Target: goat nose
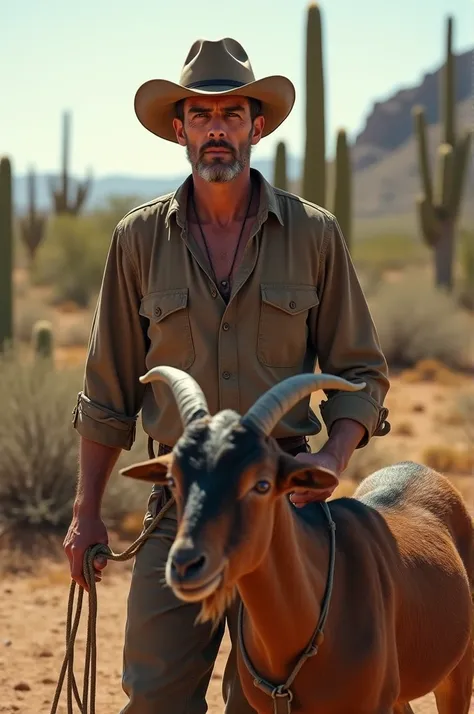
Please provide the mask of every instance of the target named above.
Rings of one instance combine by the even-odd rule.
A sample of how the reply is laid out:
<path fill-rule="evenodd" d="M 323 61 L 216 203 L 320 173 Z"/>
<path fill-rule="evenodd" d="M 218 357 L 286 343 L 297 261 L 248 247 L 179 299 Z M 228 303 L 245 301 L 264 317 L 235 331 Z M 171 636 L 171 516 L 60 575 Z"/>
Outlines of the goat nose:
<path fill-rule="evenodd" d="M 202 553 L 193 548 L 178 548 L 172 553 L 171 562 L 172 571 L 181 578 L 187 577 L 187 578 L 195 576 L 206 567 L 207 557 Z"/>

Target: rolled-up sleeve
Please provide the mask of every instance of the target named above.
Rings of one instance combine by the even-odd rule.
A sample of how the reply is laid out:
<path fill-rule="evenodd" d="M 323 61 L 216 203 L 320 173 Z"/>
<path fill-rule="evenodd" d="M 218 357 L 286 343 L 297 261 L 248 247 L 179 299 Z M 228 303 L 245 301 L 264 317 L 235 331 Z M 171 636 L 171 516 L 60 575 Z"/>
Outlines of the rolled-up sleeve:
<path fill-rule="evenodd" d="M 146 328 L 139 313 L 141 298 L 140 280 L 127 241 L 127 229 L 121 221 L 114 230 L 104 270 L 101 288 L 93 318 L 85 366 L 83 389 L 78 395 L 73 414 L 73 424 L 79 434 L 91 440 L 109 446 L 130 450 L 135 439 L 136 421 L 142 403 L 144 387 L 138 380 L 145 371 L 145 361 L 147 346 Z"/>
<path fill-rule="evenodd" d="M 366 433 L 357 448 L 365 446 L 374 434 L 380 436 L 390 432 L 390 426 L 386 419 L 389 411 L 382 405 L 389 388 L 387 363 L 382 351 L 374 323 L 345 241 L 337 220 L 330 214 L 326 219 L 325 234 L 322 246 L 318 280 L 319 306 L 313 332 L 313 338 L 321 371 L 342 377 L 350 381 L 366 382 L 365 388 L 359 392 L 326 391 L 327 400 L 320 404 L 321 414 L 329 434 L 334 421 L 343 418 L 353 419 L 365 427 Z"/>

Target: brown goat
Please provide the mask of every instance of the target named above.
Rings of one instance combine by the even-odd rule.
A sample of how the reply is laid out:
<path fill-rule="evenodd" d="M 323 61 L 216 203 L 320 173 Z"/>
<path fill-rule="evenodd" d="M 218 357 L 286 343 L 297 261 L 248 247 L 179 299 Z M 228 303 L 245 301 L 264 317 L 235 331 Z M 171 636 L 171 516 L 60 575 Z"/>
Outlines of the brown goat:
<path fill-rule="evenodd" d="M 473 674 L 473 524 L 460 495 L 448 479 L 433 470 L 411 462 L 398 463 L 371 474 L 360 485 L 352 498 L 340 498 L 295 509 L 287 495 L 298 489 L 324 490 L 338 481 L 332 472 L 312 467 L 281 451 L 270 434 L 278 420 L 299 401 L 317 389 L 353 391 L 364 387 L 329 375 L 301 374 L 283 381 L 265 393 L 243 417 L 228 409 L 210 417 L 202 390 L 188 374 L 169 367 L 158 367 L 140 379 L 145 382 L 164 380 L 174 393 L 185 430 L 170 454 L 122 469 L 124 475 L 170 486 L 177 504 L 178 532 L 167 561 L 166 582 L 181 601 L 202 603 L 201 619 L 218 621 L 235 596 L 240 603 L 238 665 L 245 696 L 258 714 L 289 712 L 308 714 L 401 714 L 413 711 L 408 703 L 434 690 L 439 714 L 467 714 L 470 706 Z"/>

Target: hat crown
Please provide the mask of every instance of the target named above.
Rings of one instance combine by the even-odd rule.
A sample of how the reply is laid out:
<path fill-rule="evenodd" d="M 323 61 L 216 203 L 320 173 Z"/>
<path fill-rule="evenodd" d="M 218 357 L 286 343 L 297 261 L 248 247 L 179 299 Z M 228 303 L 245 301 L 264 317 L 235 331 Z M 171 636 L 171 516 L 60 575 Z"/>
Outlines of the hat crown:
<path fill-rule="evenodd" d="M 255 81 L 255 78 L 248 55 L 240 43 L 232 38 L 224 38 L 216 41 L 212 41 L 200 39 L 193 43 L 184 63 L 179 81 L 181 85 L 190 88 L 225 84 L 239 86 Z"/>

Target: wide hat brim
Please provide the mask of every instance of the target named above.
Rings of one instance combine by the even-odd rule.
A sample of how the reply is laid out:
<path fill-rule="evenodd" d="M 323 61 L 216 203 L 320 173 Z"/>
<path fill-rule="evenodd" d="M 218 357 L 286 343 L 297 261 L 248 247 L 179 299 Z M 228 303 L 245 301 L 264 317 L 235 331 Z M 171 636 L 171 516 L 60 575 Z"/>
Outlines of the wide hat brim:
<path fill-rule="evenodd" d="M 134 103 L 135 112 L 140 123 L 152 133 L 166 140 L 177 143 L 176 135 L 172 123 L 175 116 L 175 103 L 187 97 L 200 96 L 239 95 L 257 99 L 262 103 L 262 109 L 265 119 L 265 124 L 262 137 L 269 135 L 285 120 L 292 110 L 295 100 L 295 89 L 293 83 L 286 77 L 279 75 L 274 75 L 253 81 L 238 87 L 232 86 L 212 87 L 212 89 L 191 89 L 168 80 L 160 79 L 149 80 L 140 86 L 136 93 Z"/>

